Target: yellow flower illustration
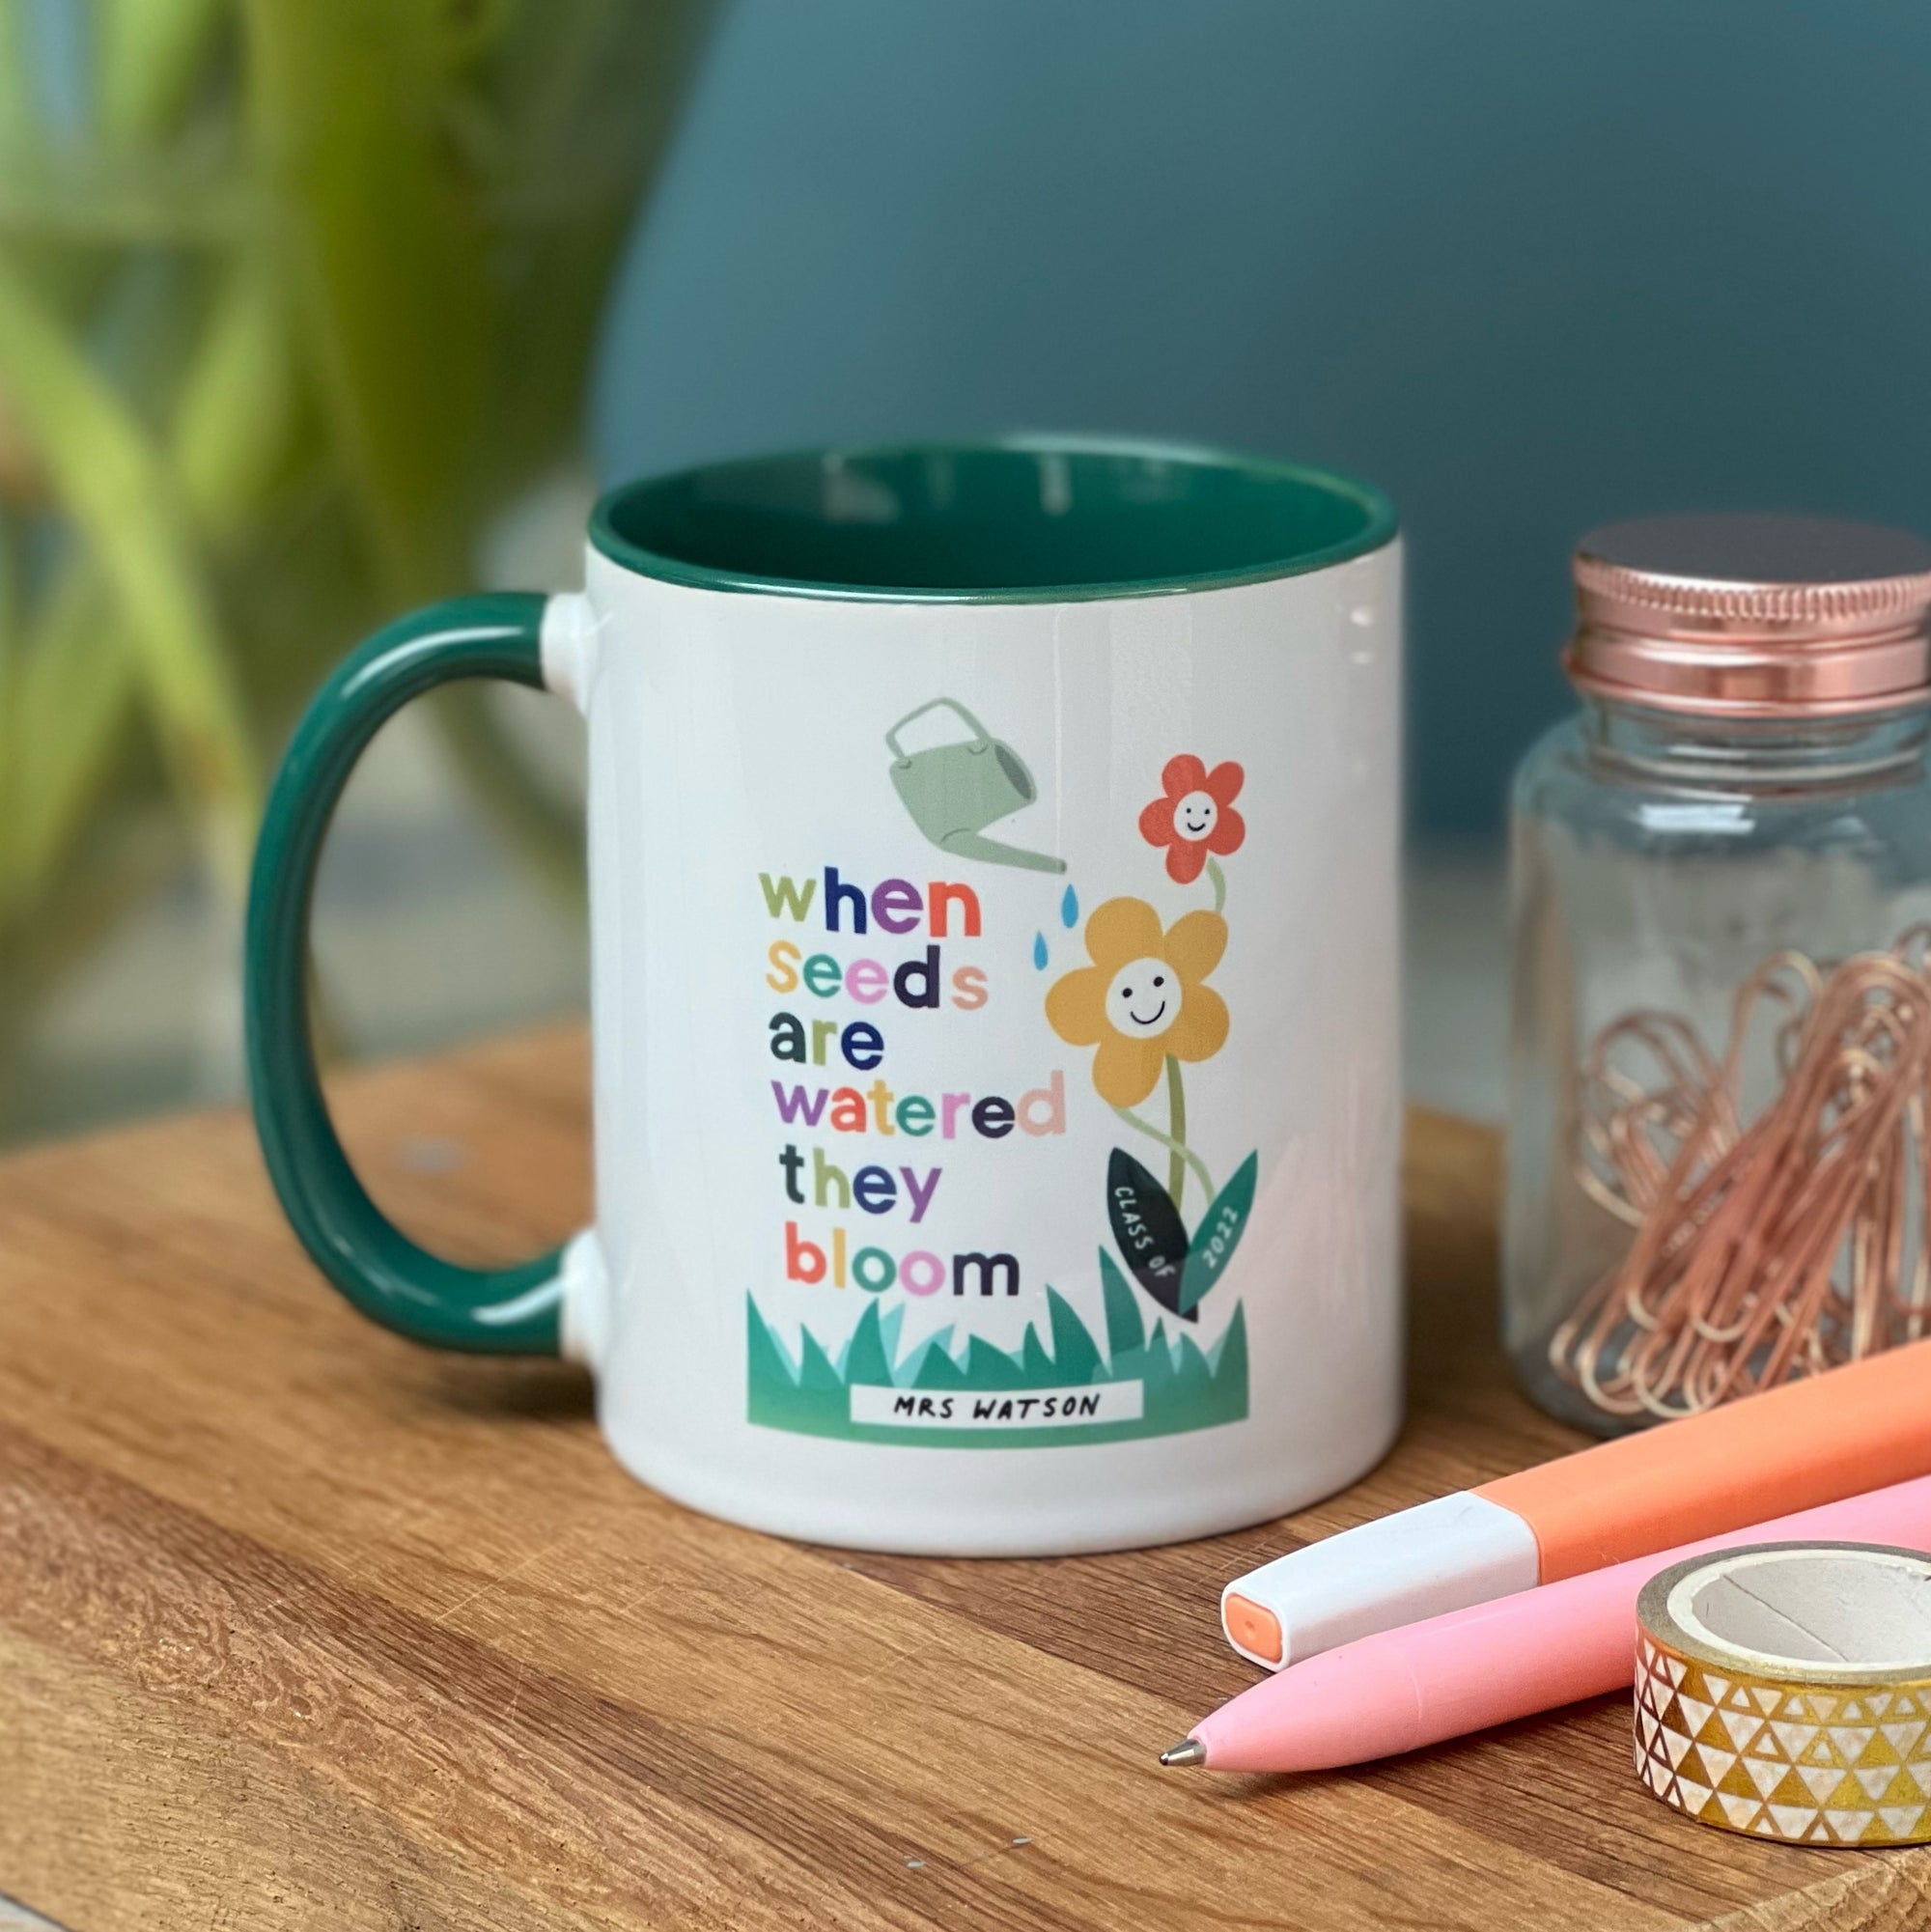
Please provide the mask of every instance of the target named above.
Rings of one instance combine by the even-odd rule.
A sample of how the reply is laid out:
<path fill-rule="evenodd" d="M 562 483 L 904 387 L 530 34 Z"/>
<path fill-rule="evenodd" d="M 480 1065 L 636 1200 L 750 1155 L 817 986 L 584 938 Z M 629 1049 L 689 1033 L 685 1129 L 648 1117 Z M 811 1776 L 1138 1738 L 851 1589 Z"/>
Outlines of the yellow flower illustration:
<path fill-rule="evenodd" d="M 1204 910 L 1189 911 L 1163 932 L 1157 910 L 1143 900 L 1122 896 L 1097 907 L 1085 928 L 1085 943 L 1092 965 L 1066 973 L 1049 989 L 1045 1012 L 1056 1034 L 1074 1046 L 1097 1046 L 1092 1076 L 1099 1096 L 1117 1108 L 1136 1106 L 1152 1092 L 1166 1057 L 1194 1063 L 1211 1057 L 1224 1044 L 1230 1023 L 1226 1005 L 1217 992 L 1203 983 L 1224 953 L 1229 929 L 1220 914 Z"/>

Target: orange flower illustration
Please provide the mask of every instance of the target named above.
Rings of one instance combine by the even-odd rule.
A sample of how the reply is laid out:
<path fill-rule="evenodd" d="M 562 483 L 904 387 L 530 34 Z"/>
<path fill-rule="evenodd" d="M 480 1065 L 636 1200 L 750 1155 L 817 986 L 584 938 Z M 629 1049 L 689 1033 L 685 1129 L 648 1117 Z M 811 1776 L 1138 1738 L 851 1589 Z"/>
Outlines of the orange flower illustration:
<path fill-rule="evenodd" d="M 1227 855 L 1242 847 L 1245 831 L 1245 821 L 1233 804 L 1245 782 L 1244 768 L 1229 760 L 1209 770 L 1198 757 L 1182 753 L 1169 760 L 1161 771 L 1162 796 L 1144 806 L 1137 824 L 1147 843 L 1165 847 L 1167 875 L 1178 883 L 1190 883 L 1198 878 L 1210 854 Z"/>
<path fill-rule="evenodd" d="M 1103 903 L 1090 916 L 1083 936 L 1092 965 L 1066 973 L 1049 989 L 1045 1012 L 1055 1032 L 1072 1046 L 1097 1046 L 1092 1074 L 1099 1096 L 1115 1107 L 1133 1107 L 1150 1095 L 1167 1057 L 1194 1063 L 1209 1058 L 1222 1047 L 1230 1028 L 1227 1007 L 1218 993 L 1204 983 L 1224 952 L 1229 929 L 1220 914 L 1203 910 L 1188 912 L 1163 932 L 1157 910 L 1143 900 L 1124 896 Z"/>

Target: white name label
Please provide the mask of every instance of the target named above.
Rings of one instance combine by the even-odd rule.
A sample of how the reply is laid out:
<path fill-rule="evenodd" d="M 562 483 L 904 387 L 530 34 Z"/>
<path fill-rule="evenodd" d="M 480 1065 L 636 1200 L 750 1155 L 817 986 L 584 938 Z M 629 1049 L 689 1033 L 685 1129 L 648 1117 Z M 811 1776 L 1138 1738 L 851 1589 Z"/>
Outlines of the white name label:
<path fill-rule="evenodd" d="M 1074 1387 L 1018 1390 L 917 1390 L 858 1384 L 850 1386 L 850 1419 L 854 1424 L 955 1429 L 1019 1429 L 1140 1420 L 1143 1413 L 1143 1383 L 1133 1381 Z"/>

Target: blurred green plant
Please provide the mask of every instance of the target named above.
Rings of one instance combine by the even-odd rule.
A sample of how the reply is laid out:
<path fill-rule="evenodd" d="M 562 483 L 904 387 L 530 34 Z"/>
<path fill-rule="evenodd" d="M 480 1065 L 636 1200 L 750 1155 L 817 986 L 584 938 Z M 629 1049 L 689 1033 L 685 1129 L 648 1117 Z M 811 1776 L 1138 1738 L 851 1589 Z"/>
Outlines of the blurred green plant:
<path fill-rule="evenodd" d="M 137 901 L 192 856 L 231 909 L 239 902 L 267 761 L 322 670 L 379 616 L 468 582 L 478 531 L 575 447 L 594 330 L 614 259 L 669 130 L 710 11 L 708 0 L 0 0 L 0 1102 L 11 1041 L 42 994 Z M 574 832 L 478 701 L 442 708 L 450 744 L 527 855 L 574 880 Z"/>

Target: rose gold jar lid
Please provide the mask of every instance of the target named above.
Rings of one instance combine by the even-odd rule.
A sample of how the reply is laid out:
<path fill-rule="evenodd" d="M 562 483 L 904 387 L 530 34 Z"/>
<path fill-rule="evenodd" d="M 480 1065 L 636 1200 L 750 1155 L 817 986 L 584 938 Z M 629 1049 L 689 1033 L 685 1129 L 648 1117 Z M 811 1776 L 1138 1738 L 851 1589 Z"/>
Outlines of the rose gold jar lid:
<path fill-rule="evenodd" d="M 1605 526 L 1584 537 L 1574 556 L 1580 626 L 1564 660 L 1573 683 L 1592 694 L 1684 713 L 1764 718 L 1845 715 L 1931 702 L 1931 544 L 1902 530 L 1833 519 L 1763 515 L 1715 515 L 1638 519 Z"/>

